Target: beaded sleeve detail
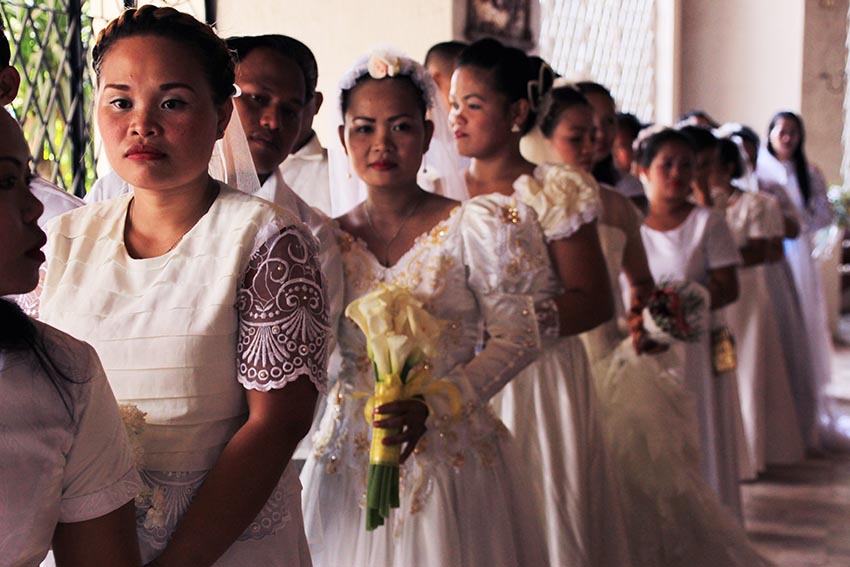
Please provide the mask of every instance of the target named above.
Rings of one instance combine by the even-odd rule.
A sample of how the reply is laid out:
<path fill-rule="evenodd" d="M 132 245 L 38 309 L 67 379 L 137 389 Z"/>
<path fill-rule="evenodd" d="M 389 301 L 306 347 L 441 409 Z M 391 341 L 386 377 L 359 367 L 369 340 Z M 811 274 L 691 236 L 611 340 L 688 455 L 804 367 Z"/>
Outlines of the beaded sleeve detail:
<path fill-rule="evenodd" d="M 329 327 L 328 322 L 328 308 L 322 273 L 319 267 L 315 242 L 293 225 L 281 229 L 255 250 L 248 264 L 242 287 L 237 294 L 237 308 L 239 315 L 239 333 L 237 351 L 238 379 L 245 388 L 264 392 L 281 388 L 303 375 L 308 377 L 322 393 L 326 392 Z"/>

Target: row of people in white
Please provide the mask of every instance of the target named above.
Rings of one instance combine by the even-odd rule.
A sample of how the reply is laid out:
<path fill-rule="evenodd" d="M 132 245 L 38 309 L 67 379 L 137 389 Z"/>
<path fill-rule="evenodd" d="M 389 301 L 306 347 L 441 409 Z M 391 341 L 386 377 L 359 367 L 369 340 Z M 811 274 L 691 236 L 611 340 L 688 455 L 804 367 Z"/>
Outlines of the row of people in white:
<path fill-rule="evenodd" d="M 546 348 L 559 331 L 550 312 L 560 289 L 534 210 L 549 241 L 567 239 L 594 220 L 599 210 L 594 186 L 566 183 L 556 167 L 550 180 L 545 169 L 525 178 L 554 200 L 556 213 L 536 205 L 519 183 L 516 196 L 479 196 L 455 209 L 422 234 L 413 233 L 411 246 L 387 268 L 364 243 L 343 230 L 327 239 L 327 223 L 293 199 L 274 174 L 262 185 L 307 223 L 326 249 L 338 239 L 344 276 L 336 287 L 347 303 L 385 281 L 403 282 L 451 325 L 438 365 L 462 391 L 465 403 L 462 418 L 453 420 L 430 399 L 429 434 L 405 468 L 402 506 L 382 532 L 364 533 L 360 507 L 368 450 L 368 428 L 362 417 L 362 393 L 372 381 L 359 331 L 343 320 L 339 337 L 343 363 L 313 454 L 304 472 L 307 529 L 314 558 L 318 564 L 394 565 L 487 563 L 495 565 L 568 564 L 617 565 L 638 564 L 639 550 L 657 548 L 670 531 L 647 537 L 640 519 L 641 490 L 660 511 L 679 495 L 661 493 L 659 479 L 614 479 L 617 463 L 640 463 L 641 450 L 615 442 L 638 426 L 650 440 L 673 420 L 652 418 L 652 412 L 619 414 L 614 395 L 599 409 L 589 363 L 577 338 L 566 338 Z M 124 224 L 130 215 L 132 195 L 64 217 L 52 229 L 51 263 L 44 294 L 45 314 L 95 340 L 125 343 L 108 347 L 107 373 L 121 387 L 119 397 L 145 407 L 151 419 L 151 466 L 146 463 L 145 480 L 161 492 L 140 520 L 139 531 L 146 557 L 153 558 L 165 545 L 190 503 L 182 495 L 195 492 L 246 411 L 236 381 L 222 382 L 220 401 L 211 398 L 206 377 L 211 365 L 222 370 L 234 359 L 243 388 L 265 391 L 306 375 L 321 389 L 327 324 L 318 265 L 310 260 L 311 239 L 294 217 L 221 186 L 197 224 L 161 256 L 133 259 L 124 247 Z M 654 275 L 676 276 L 706 282 L 707 271 L 736 263 L 736 247 L 719 215 L 696 207 L 675 230 L 640 229 Z M 294 564 L 310 564 L 293 501 L 298 492 L 290 466 L 259 517 L 215 565 L 238 564 L 283 553 Z M 724 452 L 705 448 L 725 438 L 706 439 L 706 431 L 722 427 L 705 341 L 686 348 L 685 376 L 698 401 L 706 479 L 720 479 Z M 727 541 L 715 540 L 703 557 L 718 557 L 722 547 L 741 565 L 755 564 L 744 539 L 719 511 L 699 509 L 707 494 L 691 481 L 679 485 L 693 500 L 680 511 L 700 529 L 728 534 Z M 523 462 L 487 402 L 507 382 L 499 410 L 512 424 L 527 458 Z M 697 463 L 685 440 L 679 457 L 652 461 L 652 466 L 675 463 L 671 474 L 691 479 Z M 163 446 L 185 449 L 157 464 L 156 437 L 173 429 L 177 435 Z M 684 401 L 683 391 L 658 375 L 658 391 L 674 404 Z M 401 104 L 415 118 L 419 104 L 387 89 L 382 104 Z M 223 331 L 187 340 L 192 328 L 212 317 Z M 605 429 L 616 461 L 611 466 L 602 434 L 605 413 L 628 430 Z M 200 448 L 179 425 L 195 426 L 206 423 L 196 438 L 206 440 L 208 455 L 193 456 Z M 475 354 L 481 320 L 490 337 L 481 353 Z M 544 347 L 544 355 L 515 382 L 510 379 Z M 78 291 L 82 285 L 107 292 L 85 300 Z M 170 305 L 169 322 L 154 316 L 164 305 Z M 550 505 L 539 519 L 541 487 Z M 235 351 L 212 344 L 224 337 L 233 342 Z M 198 274 L 192 286 L 179 286 L 189 272 Z M 617 255 L 616 236 L 610 242 L 608 262 Z M 429 99 L 428 89 L 415 82 L 419 98 Z M 617 351 L 608 337 L 599 352 Z M 656 362 L 645 357 L 635 364 L 648 369 Z M 639 421 L 616 421 L 620 415 L 639 415 Z M 683 412 L 679 426 L 688 431 L 689 416 Z M 324 253 L 322 270 L 335 267 Z M 535 423 L 520 419 L 527 412 L 536 415 Z M 74 307 L 67 301 L 76 295 L 82 303 Z M 219 258 L 199 265 L 197 257 Z M 123 313 L 120 324 L 107 321 Z M 672 246 L 672 255 L 656 253 Z"/>

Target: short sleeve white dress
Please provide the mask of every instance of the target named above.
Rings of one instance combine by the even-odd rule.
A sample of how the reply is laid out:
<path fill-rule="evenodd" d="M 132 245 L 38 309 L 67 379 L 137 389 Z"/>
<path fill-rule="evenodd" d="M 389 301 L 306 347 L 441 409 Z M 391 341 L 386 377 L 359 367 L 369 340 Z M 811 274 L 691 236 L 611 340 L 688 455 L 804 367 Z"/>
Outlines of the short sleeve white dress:
<path fill-rule="evenodd" d="M 50 259 L 41 302 L 41 318 L 88 340 L 97 350 L 119 402 L 137 406 L 147 417 L 140 435 L 142 477 L 148 489 L 137 503 L 138 534 L 144 562 L 150 561 L 162 551 L 183 514 L 229 440 L 247 419 L 246 389 L 265 391 L 281 388 L 305 375 L 322 391 L 326 380 L 327 306 L 317 259 L 317 243 L 302 222 L 283 209 L 220 184 L 220 193 L 208 211 L 169 253 L 141 260 L 130 257 L 124 245 L 124 223 L 132 194 L 80 208 L 50 225 Z M 310 566 L 300 507 L 300 486 L 294 466 L 290 463 L 262 511 L 214 566 L 242 566 L 248 564 Z"/>
<path fill-rule="evenodd" d="M 743 266 L 738 269 L 740 295 L 739 300 L 723 309 L 726 319 L 736 339 L 738 366 L 737 372 L 740 398 L 750 467 L 745 473 L 745 478 L 754 479 L 765 470 L 767 463 L 782 464 L 797 462 L 803 458 L 804 449 L 793 404 L 789 377 L 781 347 L 780 332 L 767 284 L 764 266 L 760 264 L 753 266 Z M 752 192 L 736 192 L 725 210 L 726 220 L 740 249 L 751 239 L 769 239 L 777 236 L 774 219 L 779 205 L 769 195 Z M 768 443 L 772 451 L 768 459 Z"/>
<path fill-rule="evenodd" d="M 702 477 L 694 397 L 667 369 L 680 363 L 674 353 L 636 355 L 630 338 L 613 320 L 581 335 L 591 357 L 610 462 L 619 485 L 631 561 L 634 566 L 755 567 L 767 564 L 753 548 L 737 518 L 725 507 Z M 608 199 L 599 224 L 600 238 L 607 261 L 613 289 L 616 294 L 625 251 L 634 239 L 640 239 L 641 215 L 631 203 L 618 195 L 619 199 Z"/>
<path fill-rule="evenodd" d="M 375 381 L 363 334 L 349 319 L 342 319 L 338 336 L 343 365 L 334 385 L 318 433 L 313 437 L 314 450 L 302 472 L 304 511 L 310 548 L 317 567 L 442 567 L 453 565 L 500 567 L 548 565 L 543 531 L 538 521 L 540 498 L 527 463 L 521 461 L 508 431 L 490 409 L 489 400 L 541 351 L 536 316 L 536 282 L 551 268 L 534 215 L 514 199 L 490 195 L 467 201 L 426 234 L 422 234 L 393 267 L 381 266 L 364 244 L 343 231 L 339 233 L 344 267 L 346 304 L 387 282 L 408 288 L 434 316 L 450 322 L 439 343 L 440 356 L 432 358 L 433 377 L 448 380 L 459 388 L 462 401 L 461 416 L 451 418 L 446 401 L 439 396 L 425 396 L 431 411 L 427 424 L 428 430 L 401 471 L 400 508 L 392 509 L 385 525 L 367 533 L 364 508 L 371 432 L 362 412 Z M 476 354 L 481 324 L 490 336 L 485 347 Z"/>
<path fill-rule="evenodd" d="M 116 402 L 95 352 L 90 346 L 46 325 L 36 322 L 37 331 L 43 338 L 45 348 L 66 379 L 57 376 L 55 385 L 31 352 L 0 352 L 0 564 L 27 567 L 36 566 L 47 554 L 57 522 L 69 523 L 94 519 L 114 511 L 133 499 L 142 488 Z"/>
<path fill-rule="evenodd" d="M 710 348 L 711 313 L 706 312 L 703 318 L 703 333 L 696 343 L 677 343 L 673 348 L 682 359 L 681 378 L 696 400 L 701 454 L 701 468 L 705 479 L 727 506 L 736 511 L 740 511 L 736 432 L 737 388 L 734 382 L 728 384 L 713 373 Z M 687 280 L 704 286 L 708 284 L 710 270 L 739 265 L 740 258 L 735 241 L 721 213 L 707 208 L 695 207 L 677 228 L 661 232 L 643 225 L 641 233 L 651 272 L 656 282 L 668 280 Z"/>

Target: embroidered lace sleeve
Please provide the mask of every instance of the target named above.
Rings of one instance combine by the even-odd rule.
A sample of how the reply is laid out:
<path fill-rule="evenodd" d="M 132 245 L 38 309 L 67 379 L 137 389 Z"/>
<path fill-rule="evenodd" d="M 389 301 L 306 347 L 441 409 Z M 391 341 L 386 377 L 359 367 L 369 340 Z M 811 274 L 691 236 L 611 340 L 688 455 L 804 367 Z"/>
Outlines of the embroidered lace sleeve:
<path fill-rule="evenodd" d="M 239 318 L 239 333 L 237 351 L 238 379 L 245 388 L 267 392 L 274 389 L 279 389 L 303 375 L 308 377 L 320 392 L 325 393 L 327 380 L 327 354 L 329 337 L 328 308 L 323 279 L 317 258 L 317 246 L 315 240 L 300 227 L 290 225 L 281 228 L 255 250 L 247 266 L 242 286 L 237 295 L 237 307 Z"/>

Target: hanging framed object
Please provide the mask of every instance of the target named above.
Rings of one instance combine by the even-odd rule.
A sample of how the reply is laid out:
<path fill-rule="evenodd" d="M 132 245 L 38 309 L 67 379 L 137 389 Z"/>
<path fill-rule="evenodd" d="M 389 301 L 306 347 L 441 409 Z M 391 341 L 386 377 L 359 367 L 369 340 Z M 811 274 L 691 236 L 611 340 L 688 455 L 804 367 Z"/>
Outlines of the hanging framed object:
<path fill-rule="evenodd" d="M 494 37 L 513 45 L 530 47 L 533 45 L 531 29 L 531 18 L 532 0 L 466 0 L 466 20 L 465 35 L 468 40 L 475 40 L 484 37 Z"/>

